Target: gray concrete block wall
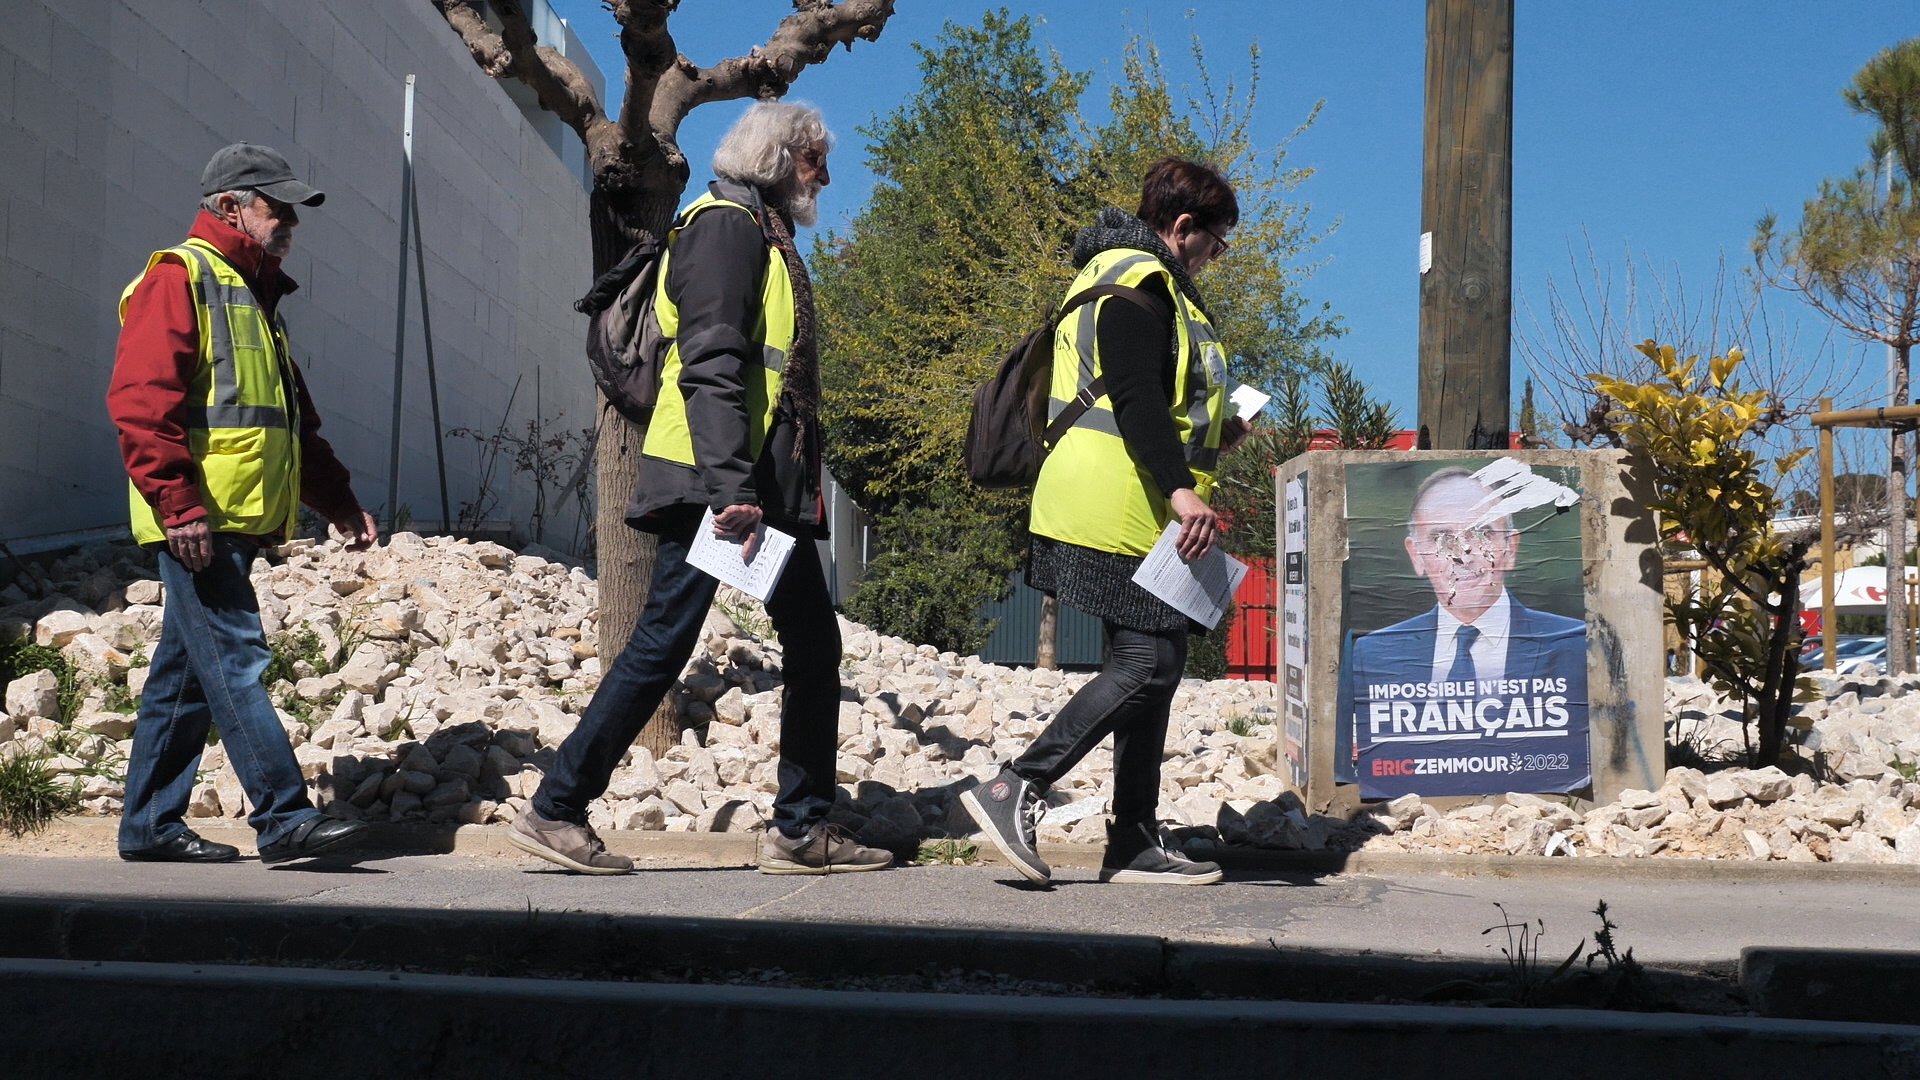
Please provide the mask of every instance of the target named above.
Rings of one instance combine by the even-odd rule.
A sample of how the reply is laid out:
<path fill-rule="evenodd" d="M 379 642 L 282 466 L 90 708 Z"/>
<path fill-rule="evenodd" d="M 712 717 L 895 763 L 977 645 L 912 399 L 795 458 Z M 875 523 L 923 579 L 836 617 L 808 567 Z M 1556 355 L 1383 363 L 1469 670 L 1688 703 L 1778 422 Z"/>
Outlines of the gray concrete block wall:
<path fill-rule="evenodd" d="M 402 467 L 397 496 L 387 491 L 401 187 L 400 132 L 405 74 L 417 74 L 414 145 L 443 425 L 493 433 L 505 420 L 518 432 L 532 416 L 534 371 L 541 371 L 542 414 L 573 430 L 592 424 L 594 396 L 580 351 L 584 322 L 569 306 L 590 281 L 585 194 L 575 177 L 427 4 L 317 5 L 278 0 L 24 0 L 10 7 L 0 45 L 0 270 L 0 539 L 30 542 L 125 523 L 124 475 L 102 401 L 117 341 L 116 301 L 151 251 L 179 242 L 194 216 L 201 167 L 219 145 L 241 139 L 270 143 L 329 194 L 326 206 L 306 211 L 287 270 L 303 287 L 283 310 L 330 440 L 354 473 L 356 490 L 369 508 L 397 499 L 423 525 L 440 518 L 417 283 L 409 253 Z M 455 512 L 480 489 L 479 460 L 471 440 L 446 443 L 449 495 Z M 497 523 L 523 524 L 535 500 L 529 482 L 504 463 L 496 469 Z M 548 543 L 570 539 L 571 529 L 549 529 Z M 508 416 L 507 403 L 517 377 L 524 385 Z"/>

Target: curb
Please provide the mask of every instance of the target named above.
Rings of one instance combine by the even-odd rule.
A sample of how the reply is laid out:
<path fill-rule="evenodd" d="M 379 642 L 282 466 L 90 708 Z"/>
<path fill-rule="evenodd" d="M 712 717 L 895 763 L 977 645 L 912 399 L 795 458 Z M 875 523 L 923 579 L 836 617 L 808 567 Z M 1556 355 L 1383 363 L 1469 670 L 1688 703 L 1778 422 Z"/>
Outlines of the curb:
<path fill-rule="evenodd" d="M 1801 863 L 1665 858 L 1619 859 L 1388 852 L 1284 851 L 1222 846 L 1194 846 L 1183 849 L 1194 857 L 1215 861 L 1230 870 L 1381 876 L 1409 875 L 1523 877 L 1576 881 L 1632 879 L 1637 881 L 1786 883 L 1843 880 L 1865 883 L 1920 885 L 1920 865 L 1845 863 Z M 654 864 L 746 866 L 756 859 L 758 833 L 710 833 L 607 830 L 599 833 L 610 851 Z M 524 857 L 506 841 L 506 825 L 448 825 L 372 822 L 365 848 L 389 854 L 455 854 L 480 857 Z M 31 837 L 35 846 L 57 849 L 64 840 L 111 844 L 117 834 L 118 818 L 63 818 Z M 1039 853 L 1054 868 L 1099 869 L 1102 849 L 1094 844 L 1041 844 Z M 254 851 L 253 830 L 238 821 L 195 819 L 190 824 L 202 836 Z M 990 845 L 982 844 L 973 862 L 980 865 L 1005 865 Z M 0 858 L 8 851 L 0 837 Z"/>
<path fill-rule="evenodd" d="M 411 1075 L 497 1075 L 507 1067 L 530 1075 L 690 1077 L 817 1077 L 824 1066 L 837 1077 L 900 1076 L 918 1059 L 926 1075 L 948 1074 L 957 1062 L 924 1056 L 963 1049 L 971 1071 L 997 1066 L 1072 1080 L 1126 1076 L 1348 1078 L 1356 1076 L 1535 1078 L 1546 1068 L 1569 1080 L 1609 1080 L 1617 1076 L 1735 1075 L 1757 1080 L 1815 1075 L 1912 1077 L 1920 1031 L 1880 1025 L 1592 1012 L 1250 1002 L 1145 1001 L 550 981 L 373 972 L 53 961 L 0 961 L 0 996 L 17 1004 L 0 1015 L 9 1064 L 28 1076 L 82 1076 L 125 1064 L 126 1046 L 166 1047 L 170 1069 L 181 1075 L 253 1075 L 268 1061 L 279 1078 L 392 1075 L 399 1053 Z M 218 1037 L 180 1038 L 210 1017 L 220 1017 Z M 101 1038 L 100 1015 L 115 1016 L 113 1038 Z"/>

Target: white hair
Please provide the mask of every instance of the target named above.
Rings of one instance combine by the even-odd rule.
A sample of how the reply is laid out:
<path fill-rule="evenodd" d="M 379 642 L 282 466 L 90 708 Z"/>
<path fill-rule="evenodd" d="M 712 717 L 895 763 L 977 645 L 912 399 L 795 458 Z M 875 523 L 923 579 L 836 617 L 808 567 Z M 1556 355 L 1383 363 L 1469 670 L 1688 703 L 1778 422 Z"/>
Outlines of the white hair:
<path fill-rule="evenodd" d="M 831 143 L 831 136 L 818 109 L 806 104 L 777 102 L 758 102 L 747 110 L 722 139 L 712 159 L 712 171 L 719 177 L 747 184 L 766 192 L 774 191 L 794 174 L 793 150 L 821 142 Z"/>
<path fill-rule="evenodd" d="M 201 203 L 202 208 L 211 213 L 217 215 L 222 212 L 217 204 L 222 195 L 229 195 L 234 197 L 239 207 L 244 208 L 253 204 L 259 196 L 258 192 L 252 189 L 243 188 L 222 192 L 218 192 L 204 197 Z"/>

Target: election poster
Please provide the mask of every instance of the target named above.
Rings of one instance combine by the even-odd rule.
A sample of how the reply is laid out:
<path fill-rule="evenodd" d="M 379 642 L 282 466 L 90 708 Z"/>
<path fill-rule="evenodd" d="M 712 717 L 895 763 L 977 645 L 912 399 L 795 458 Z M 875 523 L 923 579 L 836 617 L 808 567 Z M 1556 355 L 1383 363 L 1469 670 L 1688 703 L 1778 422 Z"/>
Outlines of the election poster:
<path fill-rule="evenodd" d="M 1518 458 L 1425 459 L 1346 466 L 1348 542 L 1336 751 L 1336 779 L 1359 784 L 1361 798 L 1577 791 L 1590 785 L 1586 641 L 1578 478 L 1575 468 L 1529 465 Z"/>
<path fill-rule="evenodd" d="M 1308 702 L 1306 684 L 1308 638 L 1306 620 L 1307 495 L 1305 478 L 1301 475 L 1284 486 L 1282 564 L 1282 621 L 1281 664 L 1284 713 L 1282 740 L 1285 779 L 1295 791 L 1304 791 L 1307 783 Z"/>

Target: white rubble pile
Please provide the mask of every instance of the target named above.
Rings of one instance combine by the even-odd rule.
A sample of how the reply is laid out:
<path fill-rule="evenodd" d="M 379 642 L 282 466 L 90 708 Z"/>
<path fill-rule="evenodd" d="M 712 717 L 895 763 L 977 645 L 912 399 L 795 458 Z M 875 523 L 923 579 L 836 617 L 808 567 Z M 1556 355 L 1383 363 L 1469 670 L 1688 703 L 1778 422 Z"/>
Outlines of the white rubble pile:
<path fill-rule="evenodd" d="M 317 661 L 302 660 L 270 689 L 318 804 L 333 816 L 407 822 L 503 823 L 520 812 L 591 697 L 601 671 L 594 581 L 584 570 L 491 543 L 399 533 L 373 552 L 297 542 L 277 565 L 256 559 L 252 575 L 270 639 L 305 638 Z M 1177 837 L 1281 849 L 1381 850 L 1551 856 L 1666 857 L 1920 863 L 1920 680 L 1872 676 L 1823 681 L 1824 697 L 1804 707 L 1795 742 L 1807 771 L 1672 768 L 1657 791 L 1628 791 L 1612 804 L 1583 810 L 1568 799 L 1512 794 L 1442 810 L 1413 795 L 1367 807 L 1351 821 L 1313 814 L 1283 784 L 1275 764 L 1276 698 L 1272 684 L 1187 680 L 1176 693 L 1159 809 Z M 920 838 L 968 831 L 956 795 L 1018 753 L 1091 675 L 1002 667 L 890 638 L 842 619 L 844 694 L 839 706 L 835 820 L 872 843 L 907 850 Z M 80 780 L 86 813 L 118 814 L 137 698 L 160 630 L 163 595 L 147 556 L 127 545 L 97 545 L 47 566 L 37 599 L 16 584 L 1 591 L 0 641 L 27 639 L 61 651 L 81 677 L 84 698 L 63 723 L 60 681 L 44 671 L 5 686 L 0 753 L 49 753 L 49 768 Z M 633 748 L 589 813 L 597 829 L 736 832 L 761 827 L 776 791 L 781 653 L 757 604 L 729 591 L 708 617 L 694 656 L 668 699 L 686 732 L 664 755 Z M 1742 732 L 1710 689 L 1688 678 L 1668 681 L 1669 743 L 1676 759 L 1710 764 L 1738 757 Z M 1050 793 L 1041 841 L 1102 843 L 1113 755 L 1102 745 Z M 190 816 L 243 818 L 248 805 L 218 745 L 207 749 Z"/>

